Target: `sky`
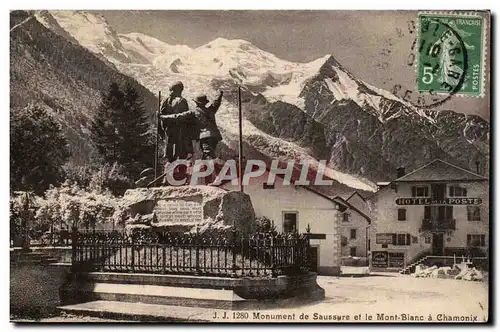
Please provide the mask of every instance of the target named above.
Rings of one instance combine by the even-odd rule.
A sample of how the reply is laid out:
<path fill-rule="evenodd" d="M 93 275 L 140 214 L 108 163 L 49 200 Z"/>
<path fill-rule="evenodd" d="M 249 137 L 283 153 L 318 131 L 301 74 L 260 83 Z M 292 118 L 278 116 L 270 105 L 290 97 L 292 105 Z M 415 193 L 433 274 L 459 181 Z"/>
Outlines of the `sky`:
<path fill-rule="evenodd" d="M 289 61 L 306 62 L 331 54 L 348 70 L 355 76 L 374 86 L 390 91 L 397 85 L 402 86 L 398 95 L 402 98 L 406 91 L 411 91 L 410 98 L 415 103 L 419 95 L 416 89 L 416 68 L 407 64 L 412 52 L 411 47 L 416 35 L 412 25 L 417 21 L 417 11 L 264 11 L 260 10 L 234 11 L 215 10 L 207 11 L 181 10 L 132 11 L 99 11 L 118 33 L 140 32 L 152 36 L 170 44 L 180 44 L 196 47 L 203 45 L 219 37 L 231 39 L 244 39 L 264 50 Z M 472 98 L 455 96 L 439 108 L 480 115 L 489 120 L 489 98 Z"/>

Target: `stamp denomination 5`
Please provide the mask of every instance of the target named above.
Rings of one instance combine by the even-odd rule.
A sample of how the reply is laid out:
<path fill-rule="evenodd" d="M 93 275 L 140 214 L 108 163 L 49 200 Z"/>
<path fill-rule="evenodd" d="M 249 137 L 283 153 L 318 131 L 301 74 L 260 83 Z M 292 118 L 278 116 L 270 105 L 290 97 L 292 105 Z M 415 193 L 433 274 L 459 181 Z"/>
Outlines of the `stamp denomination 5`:
<path fill-rule="evenodd" d="M 417 83 L 418 91 L 434 94 L 481 96 L 483 92 L 483 57 L 484 19 L 480 16 L 469 16 L 438 14 L 421 14 L 419 16 L 418 64 L 417 73 Z"/>

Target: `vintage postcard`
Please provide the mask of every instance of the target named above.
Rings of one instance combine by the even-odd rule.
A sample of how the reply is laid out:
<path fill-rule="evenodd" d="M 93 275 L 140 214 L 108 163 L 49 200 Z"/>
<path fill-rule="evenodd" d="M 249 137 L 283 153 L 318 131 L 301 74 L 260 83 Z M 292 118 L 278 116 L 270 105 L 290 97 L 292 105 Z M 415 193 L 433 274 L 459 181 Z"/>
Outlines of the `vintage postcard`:
<path fill-rule="evenodd" d="M 417 10 L 406 11 L 178 10 L 11 10 L 10 15 L 10 318 L 12 322 L 56 322 L 369 323 L 482 323 L 491 321 L 490 282 L 490 121 L 491 15 L 489 11 Z"/>

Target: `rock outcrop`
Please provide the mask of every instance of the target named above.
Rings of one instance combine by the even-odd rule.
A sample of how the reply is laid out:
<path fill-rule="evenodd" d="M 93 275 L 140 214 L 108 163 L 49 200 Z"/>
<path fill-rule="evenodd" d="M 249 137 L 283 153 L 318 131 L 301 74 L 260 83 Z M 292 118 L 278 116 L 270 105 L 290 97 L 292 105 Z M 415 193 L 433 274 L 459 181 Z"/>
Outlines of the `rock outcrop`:
<path fill-rule="evenodd" d="M 249 196 L 243 193 L 235 191 L 228 191 L 220 188 L 209 186 L 182 186 L 178 187 L 168 186 L 166 187 L 128 189 L 123 198 L 123 205 L 129 218 L 125 225 L 126 229 L 145 229 L 149 228 L 174 232 L 195 232 L 197 227 L 200 233 L 212 230 L 228 230 L 234 225 L 238 232 L 245 234 L 255 231 L 256 227 L 254 210 Z"/>

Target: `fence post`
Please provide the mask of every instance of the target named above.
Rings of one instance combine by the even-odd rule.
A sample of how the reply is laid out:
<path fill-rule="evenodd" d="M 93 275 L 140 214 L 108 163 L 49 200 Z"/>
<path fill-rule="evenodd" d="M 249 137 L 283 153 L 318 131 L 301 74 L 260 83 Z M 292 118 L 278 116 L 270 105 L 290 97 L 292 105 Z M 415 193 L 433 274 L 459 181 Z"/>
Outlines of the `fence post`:
<path fill-rule="evenodd" d="M 162 245 L 162 274 L 166 274 L 166 242 L 164 238 Z"/>
<path fill-rule="evenodd" d="M 199 258 L 199 232 L 198 225 L 196 225 L 196 229 L 194 242 L 195 246 L 195 275 L 199 275 L 201 274 Z"/>
<path fill-rule="evenodd" d="M 294 264 L 294 269 L 297 274 L 300 272 L 300 236 L 298 232 L 296 231 L 294 234 L 294 245 L 293 249 L 294 253 L 293 252 Z"/>
<path fill-rule="evenodd" d="M 76 226 L 74 224 L 72 227 L 71 237 L 72 255 L 72 262 L 71 267 L 73 271 L 74 273 L 76 269 L 77 247 L 78 231 Z"/>
<path fill-rule="evenodd" d="M 305 267 L 309 272 L 311 257 L 310 258 L 311 253 L 310 246 L 310 241 L 311 229 L 310 224 L 308 224 L 306 230 L 306 253 L 305 260 L 304 265 L 305 263 Z"/>
<path fill-rule="evenodd" d="M 133 237 L 130 238 L 131 257 L 131 271 L 134 272 L 135 262 L 135 245 Z"/>
<path fill-rule="evenodd" d="M 232 277 L 236 277 L 236 271 L 237 267 L 236 262 L 237 255 L 236 254 L 236 250 L 237 234 L 235 226 L 233 224 L 232 231 Z"/>
<path fill-rule="evenodd" d="M 95 234 L 95 228 L 93 228 L 92 231 L 92 241 L 90 253 L 91 260 L 91 264 L 94 265 L 95 255 L 95 251 L 97 246 L 97 242 Z"/>
<path fill-rule="evenodd" d="M 271 275 L 272 277 L 276 277 L 275 258 L 275 250 L 274 235 L 271 231 L 270 233 L 270 245 L 271 253 L 270 257 L 271 271 Z"/>

